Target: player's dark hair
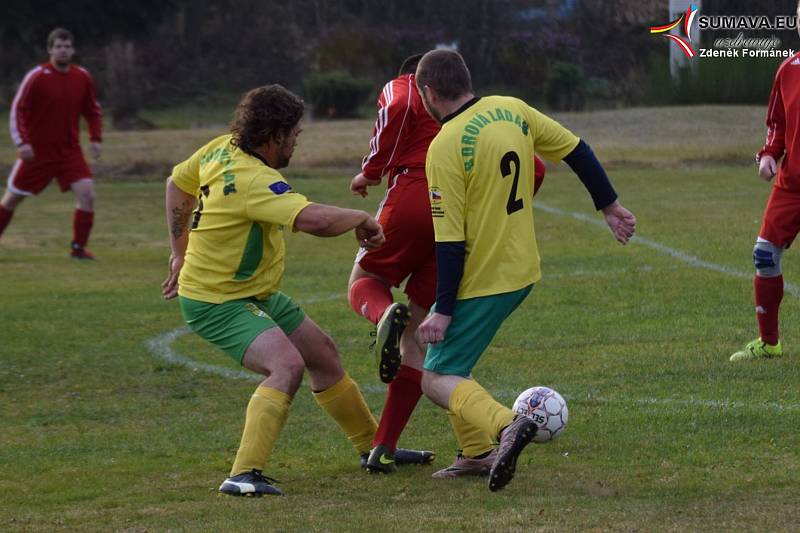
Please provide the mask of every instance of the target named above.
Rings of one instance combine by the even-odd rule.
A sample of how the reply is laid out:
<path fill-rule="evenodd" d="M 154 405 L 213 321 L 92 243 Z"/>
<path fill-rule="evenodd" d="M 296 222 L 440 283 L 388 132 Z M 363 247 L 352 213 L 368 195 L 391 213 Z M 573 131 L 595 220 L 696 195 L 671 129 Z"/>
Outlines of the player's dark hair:
<path fill-rule="evenodd" d="M 47 41 L 47 46 L 48 50 L 52 48 L 56 40 L 67 40 L 74 44 L 74 38 L 71 32 L 63 28 L 56 28 L 49 33 Z"/>
<path fill-rule="evenodd" d="M 461 55 L 457 51 L 440 49 L 427 52 L 420 60 L 416 73 L 416 85 L 421 88 L 425 86 L 432 88 L 443 98 L 447 100 L 453 100 L 467 93 L 473 92 L 470 73 Z"/>
<path fill-rule="evenodd" d="M 232 143 L 247 151 L 252 151 L 262 146 L 279 134 L 287 136 L 302 117 L 304 112 L 304 103 L 301 98 L 278 84 L 259 87 L 251 90 L 243 96 L 236 109 L 233 121 L 230 127 L 232 134 Z"/>
<path fill-rule="evenodd" d="M 423 54 L 416 54 L 406 58 L 401 65 L 398 74 L 400 76 L 407 74 L 414 74 L 417 68 L 418 64 L 420 60 L 423 56 Z"/>

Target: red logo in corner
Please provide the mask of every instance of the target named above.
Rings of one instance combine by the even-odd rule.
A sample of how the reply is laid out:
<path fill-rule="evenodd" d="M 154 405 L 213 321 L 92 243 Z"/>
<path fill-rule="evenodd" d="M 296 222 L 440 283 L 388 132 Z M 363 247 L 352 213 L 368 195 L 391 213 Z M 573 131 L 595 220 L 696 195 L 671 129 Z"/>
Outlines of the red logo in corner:
<path fill-rule="evenodd" d="M 696 54 L 692 46 L 691 28 L 698 11 L 696 5 L 692 4 L 678 19 L 665 25 L 650 27 L 650 34 L 664 33 L 664 37 L 669 39 L 679 46 L 688 59 L 694 58 Z M 681 24 L 683 22 L 684 37 L 667 33 Z"/>

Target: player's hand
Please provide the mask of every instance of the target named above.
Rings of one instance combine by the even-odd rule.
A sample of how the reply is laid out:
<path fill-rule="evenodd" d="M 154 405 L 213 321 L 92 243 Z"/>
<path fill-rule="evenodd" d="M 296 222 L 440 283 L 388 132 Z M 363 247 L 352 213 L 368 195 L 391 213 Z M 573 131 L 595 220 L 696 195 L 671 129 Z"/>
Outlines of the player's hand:
<path fill-rule="evenodd" d="M 90 145 L 90 151 L 92 155 L 92 156 L 95 160 L 99 160 L 102 150 L 102 143 L 98 142 L 91 142 Z"/>
<path fill-rule="evenodd" d="M 452 317 L 434 312 L 427 317 L 420 325 L 417 329 L 415 336 L 418 342 L 424 345 L 428 343 L 435 344 L 443 340 L 446 332 L 451 322 Z"/>
<path fill-rule="evenodd" d="M 351 181 L 350 187 L 351 193 L 355 196 L 359 195 L 362 197 L 368 196 L 367 187 L 378 185 L 381 183 L 380 179 L 376 180 L 372 180 L 365 177 L 363 173 L 358 173 Z"/>
<path fill-rule="evenodd" d="M 17 149 L 17 154 L 19 158 L 25 161 L 32 161 L 34 158 L 34 152 L 33 147 L 29 144 L 21 144 Z"/>
<path fill-rule="evenodd" d="M 367 214 L 367 218 L 355 228 L 355 234 L 360 246 L 365 249 L 370 250 L 377 248 L 383 245 L 386 240 L 381 225 L 372 217 Z"/>
<path fill-rule="evenodd" d="M 181 269 L 184 263 L 184 256 L 177 256 L 170 254 L 169 263 L 168 267 L 169 271 L 168 276 L 162 284 L 162 297 L 165 299 L 171 299 L 178 295 L 178 280 Z"/>
<path fill-rule="evenodd" d="M 775 175 L 777 170 L 777 162 L 771 155 L 765 154 L 760 158 L 759 167 L 759 177 L 766 181 L 770 181 Z"/>
<path fill-rule="evenodd" d="M 636 220 L 633 214 L 616 201 L 602 210 L 605 220 L 617 241 L 624 245 L 628 242 L 633 235 L 635 231 Z"/>

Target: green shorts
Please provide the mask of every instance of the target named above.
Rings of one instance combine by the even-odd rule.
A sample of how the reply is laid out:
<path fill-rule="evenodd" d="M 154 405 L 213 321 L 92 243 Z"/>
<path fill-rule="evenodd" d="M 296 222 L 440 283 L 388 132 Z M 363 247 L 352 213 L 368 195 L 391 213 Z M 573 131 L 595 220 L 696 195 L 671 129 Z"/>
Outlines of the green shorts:
<path fill-rule="evenodd" d="M 517 291 L 456 301 L 453 317 L 442 341 L 434 345 L 429 345 L 423 367 L 426 370 L 441 374 L 469 377 L 480 356 L 488 346 L 504 321 L 531 292 L 533 284 Z"/>
<path fill-rule="evenodd" d="M 279 291 L 265 300 L 259 300 L 254 297 L 229 301 L 219 304 L 203 302 L 179 296 L 181 310 L 185 320 L 192 330 L 206 340 L 219 347 L 240 364 L 247 349 L 256 337 L 266 330 L 278 326 L 288 336 L 298 328 L 305 318 L 305 313 L 290 297 Z"/>

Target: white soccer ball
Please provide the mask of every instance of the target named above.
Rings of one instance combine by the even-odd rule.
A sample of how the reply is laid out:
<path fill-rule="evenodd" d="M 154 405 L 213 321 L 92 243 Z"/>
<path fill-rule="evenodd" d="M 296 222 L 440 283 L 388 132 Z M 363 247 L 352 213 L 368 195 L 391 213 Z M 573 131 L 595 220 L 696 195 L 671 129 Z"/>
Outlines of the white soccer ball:
<path fill-rule="evenodd" d="M 557 438 L 567 425 L 568 419 L 568 409 L 565 401 L 559 393 L 547 387 L 538 386 L 527 389 L 518 396 L 512 408 L 515 413 L 531 418 L 538 427 L 534 442 L 546 442 Z"/>

